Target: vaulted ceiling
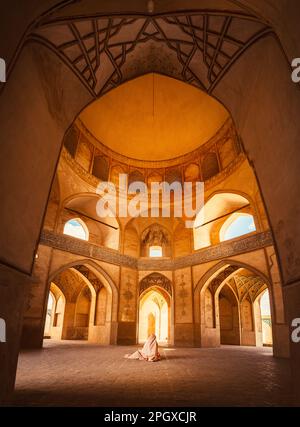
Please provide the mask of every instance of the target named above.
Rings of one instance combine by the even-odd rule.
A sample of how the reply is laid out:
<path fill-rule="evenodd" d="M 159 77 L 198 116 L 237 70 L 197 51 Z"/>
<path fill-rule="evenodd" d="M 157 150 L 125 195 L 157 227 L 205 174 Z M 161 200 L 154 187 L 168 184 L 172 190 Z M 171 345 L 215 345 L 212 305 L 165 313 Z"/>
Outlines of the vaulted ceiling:
<path fill-rule="evenodd" d="M 175 79 L 151 73 L 125 83 L 94 102 L 81 113 L 80 118 L 84 125 L 94 137 L 114 151 L 127 157 L 142 160 L 165 160 L 178 157 L 194 150 L 214 136 L 229 117 L 227 110 L 213 98 L 202 91 Z"/>
<path fill-rule="evenodd" d="M 222 78 L 245 51 L 253 44 L 273 31 L 267 24 L 250 14 L 246 14 L 235 7 L 231 7 L 231 11 L 223 10 L 203 9 L 199 11 L 170 13 L 166 12 L 154 14 L 150 13 L 116 14 L 105 16 L 95 13 L 90 15 L 52 16 L 38 22 L 27 37 L 27 40 L 32 40 L 46 45 L 60 57 L 74 72 L 95 98 L 125 81 L 137 76 L 152 72 L 158 72 L 184 81 L 211 93 Z"/>

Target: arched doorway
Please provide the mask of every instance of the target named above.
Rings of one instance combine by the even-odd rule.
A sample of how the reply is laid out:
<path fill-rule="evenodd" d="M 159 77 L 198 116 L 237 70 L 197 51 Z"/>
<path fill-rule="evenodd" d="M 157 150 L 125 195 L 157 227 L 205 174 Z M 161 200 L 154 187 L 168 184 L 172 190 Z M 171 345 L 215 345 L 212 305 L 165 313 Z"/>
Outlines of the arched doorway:
<path fill-rule="evenodd" d="M 247 346 L 253 346 L 272 345 L 274 334 L 276 337 L 276 323 L 273 318 L 280 309 L 281 298 L 273 292 L 273 288 L 266 276 L 255 268 L 247 264 L 228 260 L 228 262 L 222 261 L 204 275 L 196 287 L 194 296 L 196 307 L 199 303 L 199 311 L 195 310 L 195 318 L 199 326 L 200 339 L 195 340 L 200 347 L 216 347 L 222 344 L 227 344 Z M 275 345 L 273 350 L 275 356 L 280 349 Z M 282 348 L 286 349 L 281 342 Z M 272 321 L 275 322 L 272 328 Z M 289 342 L 285 342 L 286 347 Z"/>
<path fill-rule="evenodd" d="M 50 287 L 47 303 L 46 316 L 44 330 L 44 339 L 61 339 L 62 337 L 63 326 L 65 311 L 65 307 L 66 301 L 65 296 L 60 288 L 53 282 L 51 282 Z"/>
<path fill-rule="evenodd" d="M 262 295 L 260 299 L 261 320 L 262 322 L 262 333 L 263 345 L 270 346 L 272 346 L 273 342 L 272 333 L 272 325 L 271 312 L 269 295 L 269 291 L 267 289 Z"/>
<path fill-rule="evenodd" d="M 270 296 L 269 291 L 270 290 L 266 289 L 256 298 L 254 307 L 255 319 L 255 327 L 256 331 L 257 345 L 270 347 L 273 346 L 272 316 L 271 311 Z"/>
<path fill-rule="evenodd" d="M 238 303 L 234 294 L 230 287 L 226 284 L 221 290 L 218 297 L 219 307 L 219 314 L 220 336 L 220 343 L 226 345 L 240 345 L 240 323 L 239 318 Z"/>
<path fill-rule="evenodd" d="M 80 339 L 87 340 L 89 333 L 90 315 L 92 299 L 92 294 L 88 286 L 84 286 L 77 298 L 76 305 L 74 322 L 74 326 L 76 333 L 76 339 Z"/>
<path fill-rule="evenodd" d="M 152 273 L 144 278 L 140 283 L 140 294 L 138 308 L 138 328 L 137 332 L 138 336 L 138 343 L 144 343 L 150 334 L 154 333 L 161 344 L 169 344 L 173 342 L 172 323 L 172 290 L 171 281 L 166 277 L 159 273 Z"/>
<path fill-rule="evenodd" d="M 51 275 L 51 282 L 49 291 L 54 295 L 55 303 L 51 312 L 51 320 L 48 319 L 50 312 L 49 305 L 46 311 L 45 318 L 45 327 L 49 329 L 48 325 L 50 321 L 51 329 L 50 338 L 68 340 L 86 340 L 106 345 L 114 343 L 115 338 L 114 331 L 112 324 L 116 318 L 116 305 L 112 302 L 117 300 L 116 288 L 107 273 L 94 263 L 88 261 L 82 264 L 74 262 L 61 268 Z"/>
<path fill-rule="evenodd" d="M 146 291 L 140 299 L 139 308 L 139 330 L 138 341 L 142 343 L 146 341 L 149 335 L 155 334 L 159 342 L 167 344 L 169 342 L 170 332 L 170 314 L 169 299 L 159 288 L 151 288 L 147 291 Z"/>

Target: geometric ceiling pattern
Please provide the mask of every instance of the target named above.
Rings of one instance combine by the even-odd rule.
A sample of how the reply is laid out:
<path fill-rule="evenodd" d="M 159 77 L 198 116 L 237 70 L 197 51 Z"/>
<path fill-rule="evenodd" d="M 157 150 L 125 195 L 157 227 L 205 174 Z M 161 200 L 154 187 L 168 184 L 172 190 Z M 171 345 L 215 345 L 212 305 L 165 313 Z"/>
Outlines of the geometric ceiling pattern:
<path fill-rule="evenodd" d="M 229 266 L 223 269 L 219 272 L 217 276 L 212 279 L 209 284 L 209 288 L 213 295 L 215 294 L 215 293 L 221 285 L 223 285 L 226 280 L 233 274 L 238 270 L 241 268 L 235 265 L 229 265 Z"/>
<path fill-rule="evenodd" d="M 241 274 L 237 274 L 232 279 L 235 283 L 237 291 L 238 296 L 240 301 L 248 297 L 253 302 L 259 294 L 264 290 L 267 289 L 267 285 L 262 279 L 261 277 L 254 275 L 246 276 Z"/>
<path fill-rule="evenodd" d="M 159 72 L 179 79 L 210 93 L 234 63 L 252 44 L 273 31 L 270 27 L 251 16 L 221 12 L 199 12 L 187 13 L 172 13 L 160 15 L 95 17 L 70 18 L 55 22 L 38 24 L 27 38 L 44 44 L 59 56 L 78 77 L 95 98 L 99 96 L 129 79 L 150 72 Z"/>
<path fill-rule="evenodd" d="M 252 302 L 268 287 L 265 281 L 261 277 L 257 275 L 252 273 L 248 270 L 243 269 L 236 265 L 231 264 L 227 267 L 221 270 L 215 278 L 211 280 L 208 287 L 213 295 L 215 294 L 218 289 L 226 283 L 230 286 L 232 290 L 236 295 L 239 301 L 241 301 L 248 298 Z"/>
<path fill-rule="evenodd" d="M 172 288 L 171 281 L 165 276 L 159 273 L 152 273 L 147 276 L 141 280 L 139 288 L 139 293 L 140 295 L 149 288 L 158 286 L 158 287 L 162 288 L 167 291 L 170 296 L 172 295 Z"/>
<path fill-rule="evenodd" d="M 73 268 L 83 275 L 91 284 L 94 288 L 96 292 L 97 293 L 103 286 L 102 282 L 98 279 L 92 271 L 84 265 L 77 265 L 73 267 Z"/>

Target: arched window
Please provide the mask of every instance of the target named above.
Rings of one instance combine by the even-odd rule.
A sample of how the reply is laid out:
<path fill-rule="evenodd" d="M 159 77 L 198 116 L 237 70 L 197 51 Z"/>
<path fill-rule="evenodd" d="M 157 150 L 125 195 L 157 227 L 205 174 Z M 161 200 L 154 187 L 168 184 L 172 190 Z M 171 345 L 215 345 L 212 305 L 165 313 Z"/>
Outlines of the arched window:
<path fill-rule="evenodd" d="M 194 249 L 197 250 L 210 246 L 212 243 L 212 236 L 214 243 L 216 243 L 215 238 L 219 237 L 220 241 L 224 241 L 224 235 L 227 229 L 238 216 L 247 215 L 243 213 L 238 213 L 238 208 L 240 210 L 249 205 L 249 200 L 241 195 L 234 193 L 221 192 L 215 194 L 205 202 L 205 204 L 200 210 L 195 218 L 193 231 L 194 237 Z M 215 235 L 216 225 L 221 225 L 221 232 Z M 225 218 L 223 225 L 219 222 L 221 218 Z M 230 212 L 235 212 L 234 214 L 230 214 Z"/>
<path fill-rule="evenodd" d="M 238 213 L 230 216 L 225 222 L 222 227 L 220 231 L 220 241 L 226 241 L 244 235 L 254 232 L 256 229 L 253 216 L 249 214 L 244 214 Z"/>
<path fill-rule="evenodd" d="M 150 246 L 149 251 L 149 256 L 152 257 L 162 257 L 162 247 L 160 246 Z"/>
<path fill-rule="evenodd" d="M 65 224 L 63 233 L 70 236 L 84 240 L 88 240 L 89 236 L 88 230 L 86 226 L 83 221 L 78 218 L 79 219 L 72 219 L 66 222 Z"/>

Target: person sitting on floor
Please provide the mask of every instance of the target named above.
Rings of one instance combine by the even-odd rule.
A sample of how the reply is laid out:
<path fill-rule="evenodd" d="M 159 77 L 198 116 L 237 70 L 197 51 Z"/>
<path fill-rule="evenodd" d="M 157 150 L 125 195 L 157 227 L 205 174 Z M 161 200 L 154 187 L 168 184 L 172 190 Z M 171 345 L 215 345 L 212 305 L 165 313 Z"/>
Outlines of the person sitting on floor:
<path fill-rule="evenodd" d="M 126 354 L 124 357 L 128 359 L 142 360 L 150 362 L 154 362 L 160 360 L 160 355 L 158 349 L 158 345 L 155 334 L 151 334 L 148 338 L 143 347 L 141 350 L 138 350 L 131 354 Z"/>

